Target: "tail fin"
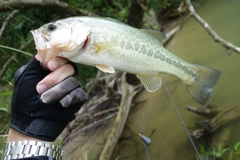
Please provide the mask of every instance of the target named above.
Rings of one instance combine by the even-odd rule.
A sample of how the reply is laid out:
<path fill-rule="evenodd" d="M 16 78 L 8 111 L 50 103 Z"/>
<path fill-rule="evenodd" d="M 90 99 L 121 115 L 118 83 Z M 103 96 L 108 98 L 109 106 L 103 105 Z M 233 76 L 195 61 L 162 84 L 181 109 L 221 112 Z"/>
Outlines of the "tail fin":
<path fill-rule="evenodd" d="M 198 65 L 196 65 L 201 71 L 199 78 L 191 85 L 188 85 L 187 88 L 188 92 L 189 92 L 195 101 L 202 105 L 207 105 L 211 98 L 212 89 L 217 83 L 221 75 L 221 72 L 217 70 L 210 68 Z"/>

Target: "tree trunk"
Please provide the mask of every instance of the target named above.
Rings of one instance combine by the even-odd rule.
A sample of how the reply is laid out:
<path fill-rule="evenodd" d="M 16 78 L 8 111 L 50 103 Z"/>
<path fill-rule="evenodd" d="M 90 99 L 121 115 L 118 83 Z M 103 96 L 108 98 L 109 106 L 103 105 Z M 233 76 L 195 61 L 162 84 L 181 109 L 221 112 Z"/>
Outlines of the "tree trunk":
<path fill-rule="evenodd" d="M 132 26 L 137 28 L 141 28 L 142 26 L 143 18 L 144 14 L 144 10 L 143 9 L 138 1 L 139 0 L 132 0 L 130 1 L 131 5 L 130 3 L 130 8 L 129 12 L 128 21 L 127 23 Z M 145 0 L 142 0 L 142 3 L 145 3 Z"/>

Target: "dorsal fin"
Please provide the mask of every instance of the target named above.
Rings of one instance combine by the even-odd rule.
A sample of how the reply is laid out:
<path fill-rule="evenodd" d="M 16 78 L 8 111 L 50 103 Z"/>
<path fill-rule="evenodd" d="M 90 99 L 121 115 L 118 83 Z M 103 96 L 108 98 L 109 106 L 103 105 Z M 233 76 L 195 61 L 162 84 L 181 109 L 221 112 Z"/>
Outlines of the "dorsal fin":
<path fill-rule="evenodd" d="M 166 37 L 164 33 L 158 31 L 147 29 L 140 29 L 143 31 L 156 39 L 160 42 L 161 42 L 162 45 L 162 42 Z"/>

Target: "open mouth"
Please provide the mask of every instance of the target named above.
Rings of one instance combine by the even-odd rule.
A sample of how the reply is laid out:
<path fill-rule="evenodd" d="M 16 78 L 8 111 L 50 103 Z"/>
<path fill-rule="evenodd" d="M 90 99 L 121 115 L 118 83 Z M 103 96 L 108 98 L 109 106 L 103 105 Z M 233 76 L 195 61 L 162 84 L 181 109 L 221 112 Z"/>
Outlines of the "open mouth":
<path fill-rule="evenodd" d="M 49 61 L 49 57 L 48 57 L 50 52 L 50 48 L 48 44 L 49 40 L 48 36 L 44 34 L 43 34 L 38 30 L 35 30 L 31 31 L 31 32 L 33 36 L 37 51 L 38 51 L 38 54 L 43 67 L 45 67 L 47 62 Z"/>
<path fill-rule="evenodd" d="M 44 34 L 40 32 L 41 36 L 41 38 L 42 38 L 46 41 L 48 42 L 49 40 L 48 36 L 49 38 L 49 36 Z"/>
<path fill-rule="evenodd" d="M 32 33 L 35 43 L 36 47 L 36 49 L 38 49 L 43 50 L 48 48 L 49 47 L 47 43 L 45 42 L 49 42 L 49 36 L 40 32 L 39 30 L 34 30 L 30 32 Z"/>

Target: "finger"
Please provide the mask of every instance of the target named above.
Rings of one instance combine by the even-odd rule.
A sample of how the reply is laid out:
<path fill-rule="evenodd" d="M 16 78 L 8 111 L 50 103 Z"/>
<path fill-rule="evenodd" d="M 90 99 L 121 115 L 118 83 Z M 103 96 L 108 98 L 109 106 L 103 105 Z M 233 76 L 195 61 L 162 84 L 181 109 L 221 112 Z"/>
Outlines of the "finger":
<path fill-rule="evenodd" d="M 64 80 L 60 83 L 51 88 L 42 94 L 41 97 L 40 97 L 43 103 L 53 103 L 60 100 L 61 99 L 68 94 L 73 90 L 79 87 L 80 87 L 80 83 L 78 82 L 76 78 L 71 76 Z"/>
<path fill-rule="evenodd" d="M 57 69 L 66 64 L 69 60 L 66 59 L 61 57 L 57 57 L 51 60 L 47 63 L 47 66 L 50 71 L 53 71 Z"/>
<path fill-rule="evenodd" d="M 62 99 L 60 102 L 63 107 L 67 107 L 71 105 L 80 103 L 86 101 L 88 98 L 87 94 L 84 92 L 82 88 L 78 88 L 74 90 Z"/>
<path fill-rule="evenodd" d="M 35 57 L 39 62 L 41 59 L 38 53 L 37 55 L 36 53 Z"/>
<path fill-rule="evenodd" d="M 69 60 L 65 58 L 61 57 L 55 57 L 54 59 L 50 60 L 47 64 L 47 68 L 51 71 L 53 71 L 59 68 L 68 62 L 69 62 Z M 37 55 L 36 53 L 35 57 L 39 62 L 41 59 L 41 58 L 38 53 Z"/>
<path fill-rule="evenodd" d="M 68 77 L 74 74 L 74 69 L 71 64 L 67 64 L 63 66 L 62 66 L 56 70 L 52 72 L 48 75 L 42 80 L 37 84 L 36 88 L 38 93 L 42 93 L 55 85 L 59 83 Z"/>

